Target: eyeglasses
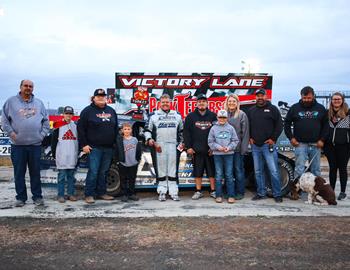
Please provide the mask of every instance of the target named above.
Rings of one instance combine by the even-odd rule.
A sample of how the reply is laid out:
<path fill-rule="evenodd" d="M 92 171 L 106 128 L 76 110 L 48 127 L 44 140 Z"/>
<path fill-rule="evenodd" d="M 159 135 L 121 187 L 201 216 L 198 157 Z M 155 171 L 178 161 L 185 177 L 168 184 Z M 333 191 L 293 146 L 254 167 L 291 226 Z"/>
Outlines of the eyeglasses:
<path fill-rule="evenodd" d="M 25 85 L 21 85 L 25 87 L 33 88 L 33 85 L 23 84 Z"/>
<path fill-rule="evenodd" d="M 333 98 L 332 101 L 342 101 L 342 98 Z"/>

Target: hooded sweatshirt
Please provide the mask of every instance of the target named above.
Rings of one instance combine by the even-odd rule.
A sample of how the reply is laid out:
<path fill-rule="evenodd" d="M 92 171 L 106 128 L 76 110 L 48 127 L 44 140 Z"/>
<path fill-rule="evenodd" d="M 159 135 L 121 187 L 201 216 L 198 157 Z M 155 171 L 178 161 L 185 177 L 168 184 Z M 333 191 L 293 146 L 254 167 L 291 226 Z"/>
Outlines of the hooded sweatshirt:
<path fill-rule="evenodd" d="M 185 120 L 183 133 L 185 146 L 187 149 L 192 148 L 196 153 L 200 153 L 207 154 L 209 150 L 208 142 L 208 138 L 209 132 L 213 124 L 216 120 L 216 114 L 210 111 L 211 110 L 206 110 L 204 114 L 201 114 L 197 108 L 195 111 L 188 114 Z"/>
<path fill-rule="evenodd" d="M 2 116 L 1 120 L 4 131 L 10 136 L 12 132 L 16 133 L 16 138 L 14 141 L 11 139 L 12 144 L 17 145 L 40 145 L 45 136 L 49 133 L 50 126 L 46 110 L 42 101 L 36 98 L 32 95 L 28 101 L 24 101 L 20 94 L 9 98 L 3 106 Z"/>
<path fill-rule="evenodd" d="M 217 122 L 214 125 L 211 129 L 209 133 L 208 140 L 208 144 L 214 155 L 226 155 L 233 154 L 236 147 L 239 142 L 239 140 L 236 133 L 234 128 L 227 122 L 223 125 L 222 125 Z M 227 153 L 217 150 L 221 147 L 228 147 L 230 151 L 226 152 Z"/>
<path fill-rule="evenodd" d="M 291 106 L 291 107 L 287 114 L 285 121 L 285 126 L 284 128 L 286 136 L 290 139 L 295 138 L 298 142 L 307 143 L 314 143 L 320 140 L 326 141 L 329 131 L 329 126 L 328 121 L 327 112 L 323 105 L 319 104 L 316 100 L 309 106 L 305 106 L 301 99 L 299 102 Z M 293 130 L 291 129 L 293 124 Z"/>
<path fill-rule="evenodd" d="M 78 122 L 78 132 L 80 145 L 83 147 L 87 145 L 94 147 L 111 147 L 115 144 L 117 135 L 118 127 L 118 121 L 116 113 L 113 108 L 106 105 L 105 107 L 101 108 L 97 106 L 92 102 L 90 105 L 83 109 L 80 115 L 80 118 Z"/>
<path fill-rule="evenodd" d="M 76 167 L 78 156 L 78 141 L 77 126 L 72 120 L 70 123 L 67 123 L 59 128 L 54 130 L 52 137 L 51 145 L 51 149 L 53 157 L 55 157 L 56 161 L 56 165 L 57 169 L 73 169 Z"/>

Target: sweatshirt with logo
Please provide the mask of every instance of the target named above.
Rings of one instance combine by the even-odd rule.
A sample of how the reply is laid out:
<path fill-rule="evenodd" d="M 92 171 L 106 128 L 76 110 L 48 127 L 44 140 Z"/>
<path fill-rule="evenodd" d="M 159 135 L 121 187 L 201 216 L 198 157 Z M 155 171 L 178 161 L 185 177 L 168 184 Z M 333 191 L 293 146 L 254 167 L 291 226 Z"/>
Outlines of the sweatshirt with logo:
<path fill-rule="evenodd" d="M 187 149 L 192 148 L 196 153 L 200 153 L 207 154 L 209 150 L 208 142 L 208 138 L 209 132 L 212 127 L 214 122 L 216 122 L 216 114 L 210 111 L 211 110 L 206 110 L 204 114 L 201 114 L 197 108 L 196 110 L 187 115 L 184 125 L 184 129 L 183 133 L 185 146 Z"/>
<path fill-rule="evenodd" d="M 16 133 L 16 139 L 11 141 L 12 144 L 17 145 L 41 145 L 43 138 L 49 133 L 50 127 L 46 110 L 42 101 L 36 98 L 32 95 L 28 101 L 23 100 L 20 94 L 9 98 L 3 106 L 1 121 L 4 131 L 10 136 L 12 132 Z"/>
<path fill-rule="evenodd" d="M 236 147 L 239 142 L 239 140 L 236 133 L 234 128 L 227 122 L 223 125 L 222 125 L 217 122 L 216 122 L 212 128 L 210 130 L 208 137 L 208 144 L 214 155 L 225 155 L 234 154 L 234 151 Z M 223 152 L 219 151 L 220 147 L 228 147 L 229 151 L 227 152 Z"/>
<path fill-rule="evenodd" d="M 325 141 L 327 139 L 329 132 L 329 128 L 327 112 L 323 105 L 319 104 L 315 99 L 311 105 L 312 106 L 305 106 L 301 99 L 298 103 L 292 105 L 286 116 L 284 129 L 286 136 L 290 139 L 295 138 L 298 142 L 305 143 L 315 143 L 319 140 Z"/>
<path fill-rule="evenodd" d="M 77 163 L 79 151 L 77 127 L 75 123 L 71 121 L 70 123 L 67 123 L 60 127 L 54 130 L 52 135 L 51 146 L 52 156 L 55 157 L 57 169 L 74 169 Z"/>
<path fill-rule="evenodd" d="M 118 122 L 117 115 L 114 109 L 106 105 L 105 107 L 101 108 L 92 103 L 85 108 L 84 108 L 80 115 L 80 118 L 78 122 L 78 130 L 79 142 L 82 148 L 87 145 L 93 147 L 111 147 L 115 144 L 118 130 Z"/>

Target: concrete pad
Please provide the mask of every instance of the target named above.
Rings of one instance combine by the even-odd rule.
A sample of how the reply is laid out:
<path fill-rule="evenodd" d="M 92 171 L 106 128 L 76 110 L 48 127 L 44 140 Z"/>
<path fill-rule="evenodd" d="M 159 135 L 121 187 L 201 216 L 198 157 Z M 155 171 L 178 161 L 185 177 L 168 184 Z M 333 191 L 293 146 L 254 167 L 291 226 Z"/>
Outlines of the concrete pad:
<path fill-rule="evenodd" d="M 265 216 L 269 217 L 288 216 L 350 216 L 350 200 L 339 201 L 337 206 L 318 206 L 305 204 L 306 196 L 303 200 L 293 201 L 285 197 L 283 203 L 278 204 L 272 199 L 268 199 L 260 201 L 251 201 L 253 194 L 249 191 L 243 200 L 238 201 L 234 204 L 229 204 L 226 202 L 219 204 L 217 203 L 205 193 L 205 197 L 199 200 L 195 201 L 191 199 L 192 191 L 180 191 L 181 202 L 176 202 L 169 199 L 165 202 L 158 202 L 156 192 L 139 192 L 140 201 L 124 203 L 117 199 L 113 201 L 103 201 L 99 200 L 94 204 L 88 205 L 82 200 L 75 202 L 57 203 L 56 198 L 56 187 L 43 187 L 43 193 L 45 202 L 45 206 L 34 206 L 30 198 L 24 207 L 20 208 L 14 207 L 15 199 L 15 191 L 13 182 L 0 182 L 0 217 L 23 217 L 46 218 L 66 218 L 89 217 L 179 217 L 177 216 L 189 217 L 208 216 L 213 217 L 236 216 Z M 28 196 L 32 196 L 28 188 Z"/>

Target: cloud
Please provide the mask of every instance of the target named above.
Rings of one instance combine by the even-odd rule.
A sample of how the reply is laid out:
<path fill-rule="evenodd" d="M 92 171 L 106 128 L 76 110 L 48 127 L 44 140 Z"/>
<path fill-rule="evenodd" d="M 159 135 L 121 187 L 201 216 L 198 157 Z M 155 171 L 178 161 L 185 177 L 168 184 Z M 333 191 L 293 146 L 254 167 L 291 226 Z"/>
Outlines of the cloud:
<path fill-rule="evenodd" d="M 50 95 L 42 93 L 48 99 L 52 99 L 51 104 L 59 103 L 63 98 L 61 93 L 69 93 L 67 89 L 79 89 L 74 96 L 80 103 L 82 93 L 87 96 L 91 90 L 98 86 L 109 87 L 114 85 L 114 72 L 119 71 L 162 72 L 166 71 L 181 72 L 241 72 L 241 60 L 253 58 L 260 62 L 262 72 L 268 72 L 274 74 L 274 90 L 277 96 L 293 99 L 297 98 L 299 89 L 306 84 L 315 85 L 321 89 L 328 89 L 334 86 L 345 89 L 350 87 L 346 74 L 350 74 L 349 60 L 350 28 L 350 4 L 346 1 L 278 1 L 222 1 L 218 4 L 211 1 L 178 1 L 174 2 L 154 1 L 121 2 L 105 1 L 102 6 L 100 2 L 72 1 L 46 2 L 42 1 L 17 3 L 8 1 L 4 7 L 7 15 L 0 18 L 0 90 L 9 87 L 17 89 L 17 80 L 27 77 L 34 78 L 38 83 L 39 88 L 50 89 Z M 5 99 L 6 92 L 0 91 L 0 100 Z"/>

